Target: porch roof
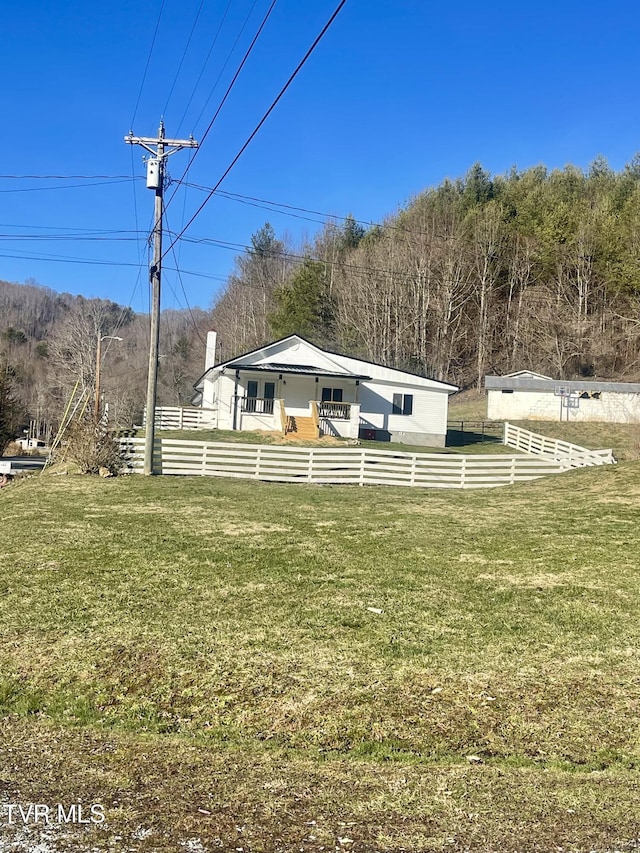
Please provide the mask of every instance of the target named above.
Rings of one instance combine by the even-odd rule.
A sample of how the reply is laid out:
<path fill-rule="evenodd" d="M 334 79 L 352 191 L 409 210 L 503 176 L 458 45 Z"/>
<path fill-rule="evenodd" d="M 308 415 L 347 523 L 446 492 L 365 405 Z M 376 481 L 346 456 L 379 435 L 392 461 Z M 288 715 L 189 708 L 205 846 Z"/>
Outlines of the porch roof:
<path fill-rule="evenodd" d="M 317 376 L 323 376 L 329 378 L 337 378 L 357 380 L 367 380 L 371 378 L 370 376 L 350 373 L 335 372 L 319 367 L 311 365 L 296 365 L 280 363 L 263 363 L 257 364 L 233 362 L 224 366 L 228 369 L 241 370 L 260 372 Z"/>

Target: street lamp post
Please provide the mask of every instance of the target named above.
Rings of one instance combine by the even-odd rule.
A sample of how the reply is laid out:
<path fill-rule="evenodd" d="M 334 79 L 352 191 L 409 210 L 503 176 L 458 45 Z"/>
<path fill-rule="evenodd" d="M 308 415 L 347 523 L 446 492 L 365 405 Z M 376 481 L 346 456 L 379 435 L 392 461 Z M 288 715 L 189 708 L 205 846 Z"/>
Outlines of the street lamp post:
<path fill-rule="evenodd" d="M 102 336 L 98 335 L 97 343 L 96 362 L 95 398 L 94 403 L 94 421 L 97 427 L 99 422 L 100 406 L 100 379 L 101 357 L 101 344 L 103 340 L 112 340 L 121 341 L 124 339 L 118 336 L 104 335 Z"/>

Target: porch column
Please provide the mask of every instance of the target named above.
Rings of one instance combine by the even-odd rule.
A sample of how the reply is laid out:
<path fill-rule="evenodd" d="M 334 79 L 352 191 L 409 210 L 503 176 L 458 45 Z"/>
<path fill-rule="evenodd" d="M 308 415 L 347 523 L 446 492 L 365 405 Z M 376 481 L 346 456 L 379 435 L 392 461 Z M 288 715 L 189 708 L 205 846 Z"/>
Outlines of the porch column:
<path fill-rule="evenodd" d="M 233 410 L 232 419 L 232 430 L 237 430 L 238 428 L 237 424 L 238 404 L 238 394 L 239 374 L 239 370 L 235 371 L 234 391 L 232 405 Z"/>
<path fill-rule="evenodd" d="M 360 410 L 360 403 L 353 403 L 350 405 L 349 438 L 358 438 L 359 434 Z"/>

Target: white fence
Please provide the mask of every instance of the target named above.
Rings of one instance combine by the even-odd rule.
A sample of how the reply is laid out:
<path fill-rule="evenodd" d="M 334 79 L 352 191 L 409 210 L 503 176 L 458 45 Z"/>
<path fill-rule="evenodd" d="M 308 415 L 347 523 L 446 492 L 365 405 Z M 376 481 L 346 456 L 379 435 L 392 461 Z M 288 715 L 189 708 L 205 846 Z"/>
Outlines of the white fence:
<path fill-rule="evenodd" d="M 518 427 L 506 422 L 504 426 L 504 444 L 528 454 L 543 456 L 561 463 L 564 469 L 616 463 L 611 449 L 601 450 L 592 450 L 564 441 L 549 438 Z"/>
<path fill-rule="evenodd" d="M 240 444 L 158 439 L 155 448 L 155 473 L 182 475 L 197 475 L 245 478 L 271 481 L 324 484 L 363 484 L 445 488 L 486 488 L 530 480 L 566 470 L 566 466 L 556 461 L 538 456 L 476 455 L 412 453 L 364 448 L 319 448 Z M 121 439 L 123 450 L 130 472 L 141 472 L 144 439 Z"/>
<path fill-rule="evenodd" d="M 184 429 L 202 429 L 215 428 L 217 424 L 216 416 L 217 412 L 213 409 L 205 409 L 197 407 L 155 407 L 155 428 L 159 430 Z M 143 426 L 146 426 L 146 408 L 143 417 Z"/>

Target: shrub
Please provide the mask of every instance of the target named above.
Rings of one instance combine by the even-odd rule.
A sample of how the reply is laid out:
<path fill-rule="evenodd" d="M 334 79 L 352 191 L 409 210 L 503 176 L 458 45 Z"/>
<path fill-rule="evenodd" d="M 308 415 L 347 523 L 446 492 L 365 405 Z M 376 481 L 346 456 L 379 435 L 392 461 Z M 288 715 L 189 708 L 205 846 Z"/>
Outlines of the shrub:
<path fill-rule="evenodd" d="M 115 436 L 101 425 L 96 425 L 92 418 L 87 415 L 76 421 L 69 427 L 67 435 L 67 457 L 78 465 L 82 473 L 89 473 L 94 474 L 101 473 L 101 469 L 105 469 L 110 474 L 117 474 L 122 466 L 123 462 L 119 443 Z"/>

